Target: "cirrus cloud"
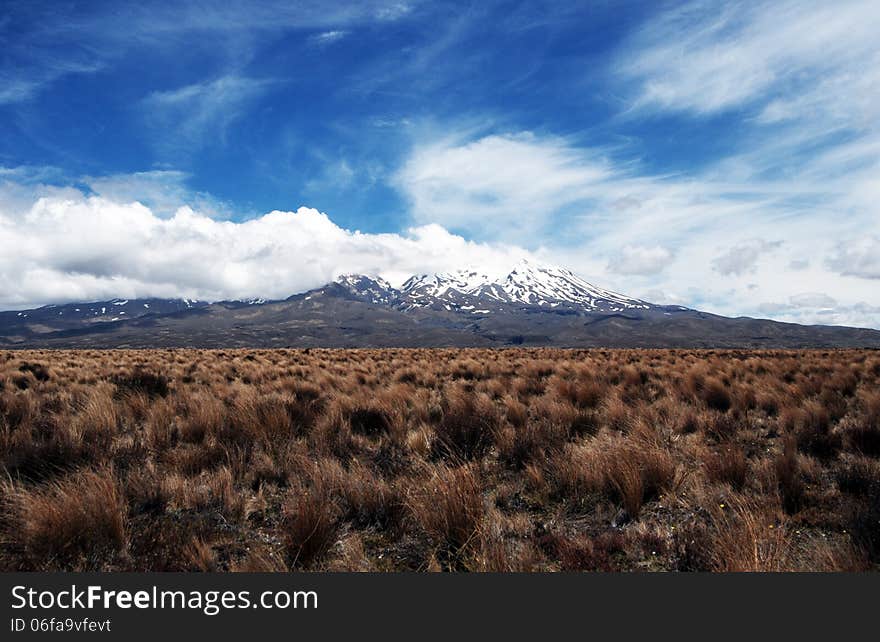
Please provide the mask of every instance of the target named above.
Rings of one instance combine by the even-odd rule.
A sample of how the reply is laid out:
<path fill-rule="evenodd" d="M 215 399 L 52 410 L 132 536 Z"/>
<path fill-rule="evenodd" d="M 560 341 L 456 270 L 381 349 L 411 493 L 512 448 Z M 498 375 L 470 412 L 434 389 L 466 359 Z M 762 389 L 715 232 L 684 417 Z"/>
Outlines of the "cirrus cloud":
<path fill-rule="evenodd" d="M 843 0 L 833 3 L 817 1 L 785 0 L 716 3 L 700 1 L 690 2 L 651 21 L 633 38 L 619 70 L 638 84 L 637 107 L 658 106 L 665 109 L 705 114 L 754 105 L 758 121 L 766 124 L 808 118 L 866 127 L 878 113 L 874 97 L 880 84 L 877 32 L 880 26 L 876 3 L 869 0 Z"/>

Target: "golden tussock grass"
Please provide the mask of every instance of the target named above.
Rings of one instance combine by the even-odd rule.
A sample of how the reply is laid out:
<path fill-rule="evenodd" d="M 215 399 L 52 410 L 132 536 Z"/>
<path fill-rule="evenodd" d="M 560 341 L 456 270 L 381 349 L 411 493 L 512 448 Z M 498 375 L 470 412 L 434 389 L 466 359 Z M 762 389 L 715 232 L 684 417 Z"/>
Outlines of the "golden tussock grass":
<path fill-rule="evenodd" d="M 873 351 L 565 350 L 537 349 L 471 350 L 309 350 L 0 351 L 0 570 L 221 570 L 225 571 L 354 570 L 544 571 L 549 570 L 871 570 L 880 563 L 880 355 Z"/>

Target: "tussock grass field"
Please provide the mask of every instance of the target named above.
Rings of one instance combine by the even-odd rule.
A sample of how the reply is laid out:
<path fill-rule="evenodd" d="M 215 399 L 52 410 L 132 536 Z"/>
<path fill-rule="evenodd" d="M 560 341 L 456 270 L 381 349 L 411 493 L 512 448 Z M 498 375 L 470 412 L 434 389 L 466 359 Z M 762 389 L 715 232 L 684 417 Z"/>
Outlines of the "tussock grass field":
<path fill-rule="evenodd" d="M 880 550 L 880 353 L 871 351 L 478 350 L 274 350 L 0 351 L 0 566 L 2 570 L 466 571 L 877 570 Z"/>

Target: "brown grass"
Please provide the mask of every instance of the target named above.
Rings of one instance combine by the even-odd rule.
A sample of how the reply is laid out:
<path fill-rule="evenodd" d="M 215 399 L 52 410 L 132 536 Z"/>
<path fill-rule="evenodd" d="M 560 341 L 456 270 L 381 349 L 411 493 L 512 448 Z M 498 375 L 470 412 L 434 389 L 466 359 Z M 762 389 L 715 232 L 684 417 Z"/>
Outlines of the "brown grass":
<path fill-rule="evenodd" d="M 262 350 L 0 351 L 0 570 L 462 570 L 485 571 L 602 570 L 872 570 L 880 561 L 880 359 L 871 351 L 472 350 Z"/>
<path fill-rule="evenodd" d="M 14 544 L 25 567 L 36 570 L 69 564 L 87 568 L 100 568 L 113 559 L 124 549 L 126 541 L 125 508 L 118 483 L 112 471 L 84 471 L 57 479 L 41 489 L 28 489 L 7 485 L 3 490 L 9 530 L 15 535 Z"/>
<path fill-rule="evenodd" d="M 472 465 L 453 467 L 442 464 L 426 470 L 424 476 L 413 483 L 407 495 L 406 504 L 416 522 L 434 544 L 445 552 L 459 554 L 467 547 L 475 542 L 484 511 L 479 475 Z"/>

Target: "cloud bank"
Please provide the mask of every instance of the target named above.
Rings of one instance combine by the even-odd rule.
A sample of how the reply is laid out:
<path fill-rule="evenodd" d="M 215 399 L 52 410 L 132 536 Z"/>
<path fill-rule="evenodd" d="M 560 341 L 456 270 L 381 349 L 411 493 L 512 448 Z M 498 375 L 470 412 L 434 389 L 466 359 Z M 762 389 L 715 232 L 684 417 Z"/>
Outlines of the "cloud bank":
<path fill-rule="evenodd" d="M 328 282 L 340 274 L 354 272 L 380 275 L 396 284 L 416 272 L 456 269 L 471 264 L 502 267 L 528 254 L 524 250 L 505 245 L 469 242 L 437 225 L 417 226 L 402 234 L 368 234 L 343 229 L 318 210 L 302 207 L 293 212 L 274 211 L 245 222 L 216 220 L 183 206 L 170 217 L 161 217 L 140 202 L 119 202 L 70 190 L 38 198 L 28 207 L 0 207 L 0 308 L 23 308 L 40 304 L 124 297 L 182 297 L 215 300 L 257 297 L 281 298 Z"/>

